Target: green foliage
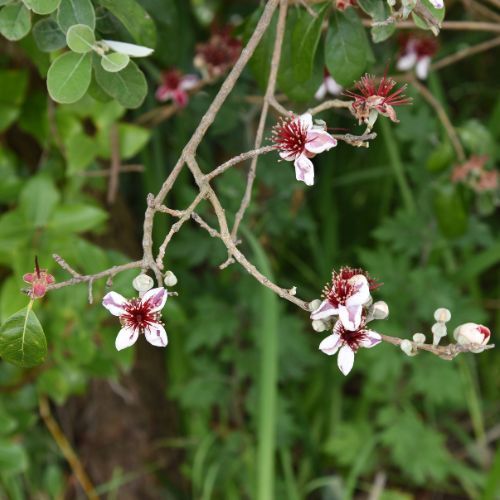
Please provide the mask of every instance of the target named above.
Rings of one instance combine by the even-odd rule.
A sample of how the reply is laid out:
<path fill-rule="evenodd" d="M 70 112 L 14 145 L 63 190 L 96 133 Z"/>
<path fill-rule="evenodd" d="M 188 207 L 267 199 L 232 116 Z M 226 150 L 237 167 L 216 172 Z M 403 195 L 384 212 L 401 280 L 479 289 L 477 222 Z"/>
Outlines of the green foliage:
<path fill-rule="evenodd" d="M 70 27 L 75 25 L 82 24 L 87 26 L 94 30 L 96 21 L 94 8 L 90 0 L 61 0 L 57 14 L 57 21 L 61 29 L 62 29 L 66 34 Z"/>
<path fill-rule="evenodd" d="M 67 32 L 66 37 L 68 47 L 74 52 L 83 54 L 92 51 L 95 43 L 95 38 L 93 30 L 88 26 L 84 24 L 77 24 L 70 27 Z"/>
<path fill-rule="evenodd" d="M 23 3 L 16 3 L 7 5 L 0 10 L 0 34 L 9 40 L 16 41 L 25 37 L 29 32 L 31 28 L 31 16 L 30 12 Z"/>
<path fill-rule="evenodd" d="M 61 2 L 61 0 L 23 0 L 24 4 L 29 8 L 36 14 L 45 15 L 50 14 L 56 10 Z"/>

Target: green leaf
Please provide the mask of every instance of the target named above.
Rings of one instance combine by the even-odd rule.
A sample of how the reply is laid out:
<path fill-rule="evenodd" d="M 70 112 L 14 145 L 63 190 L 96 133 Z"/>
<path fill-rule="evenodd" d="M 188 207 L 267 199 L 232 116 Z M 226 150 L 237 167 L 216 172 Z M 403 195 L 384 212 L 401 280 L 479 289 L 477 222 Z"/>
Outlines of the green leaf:
<path fill-rule="evenodd" d="M 106 54 L 102 56 L 101 60 L 101 64 L 103 68 L 108 72 L 116 72 L 120 71 L 125 68 L 128 64 L 130 60 L 129 56 L 125 54 L 115 53 L 111 53 L 106 55 Z"/>
<path fill-rule="evenodd" d="M 157 36 L 155 23 L 145 9 L 139 3 L 134 0 L 98 0 L 100 4 L 111 12 L 115 16 L 119 19 L 132 36 L 136 42 L 147 47 L 154 48 L 156 45 L 156 40 Z"/>
<path fill-rule="evenodd" d="M 50 221 L 49 226 L 53 231 L 57 231 L 63 233 L 79 233 L 91 230 L 99 226 L 106 220 L 108 216 L 106 212 L 100 208 L 84 204 L 71 204 L 58 207 Z"/>
<path fill-rule="evenodd" d="M 21 473 L 28 469 L 28 457 L 26 452 L 21 443 L 17 443 L 2 439 L 0 442 L 0 471 L 7 476 Z"/>
<path fill-rule="evenodd" d="M 370 16 L 374 22 L 379 22 L 384 21 L 389 17 L 390 13 L 387 2 L 378 0 L 359 0 L 358 3 L 362 10 L 366 12 Z M 387 25 L 373 27 L 371 30 L 372 39 L 374 43 L 379 43 L 390 37 L 395 31 L 395 24 L 389 24 Z"/>
<path fill-rule="evenodd" d="M 70 27 L 67 32 L 66 37 L 67 44 L 70 49 L 74 52 L 79 53 L 86 53 L 92 51 L 95 43 L 95 36 L 93 30 L 89 26 L 82 24 L 78 24 Z"/>
<path fill-rule="evenodd" d="M 118 124 L 120 151 L 120 157 L 125 160 L 134 156 L 141 151 L 151 136 L 151 132 L 144 128 L 136 125 L 125 123 Z M 109 135 L 109 128 L 104 127 L 99 130 L 98 137 L 99 147 L 99 157 L 110 158 L 111 153 Z"/>
<path fill-rule="evenodd" d="M 143 73 L 133 61 L 130 61 L 126 68 L 118 72 L 114 73 L 107 72 L 99 63 L 94 64 L 95 75 L 98 83 L 106 93 L 113 97 L 126 108 L 138 108 L 142 103 L 147 93 L 147 83 Z"/>
<path fill-rule="evenodd" d="M 36 22 L 32 31 L 37 47 L 44 52 L 51 52 L 60 49 L 66 45 L 66 37 L 55 20 L 50 18 L 45 18 Z"/>
<path fill-rule="evenodd" d="M 26 184 L 20 196 L 20 208 L 25 215 L 27 221 L 37 228 L 45 226 L 60 198 L 60 196 L 51 179 L 43 176 L 37 176 L 30 179 Z"/>
<path fill-rule="evenodd" d="M 437 22 L 439 24 L 442 22 L 445 16 L 445 5 L 441 8 L 435 8 L 429 0 L 422 0 L 423 7 L 427 9 L 432 16 Z M 422 29 L 427 29 L 427 30 L 431 29 L 428 23 L 420 16 L 414 12 L 412 12 L 412 17 L 414 21 L 416 26 Z"/>
<path fill-rule="evenodd" d="M 95 28 L 95 13 L 94 8 L 90 0 L 61 0 L 57 15 L 57 21 L 62 30 L 66 33 L 71 26 L 78 24 L 83 24 L 89 26 L 93 31 Z"/>
<path fill-rule="evenodd" d="M 464 203 L 456 186 L 450 184 L 446 184 L 437 188 L 433 200 L 434 211 L 442 234 L 448 238 L 455 238 L 464 234 L 468 226 L 468 215 Z"/>
<path fill-rule="evenodd" d="M 330 25 L 328 29 L 325 44 L 325 63 L 332 77 L 341 85 L 345 87 L 351 86 L 353 82 L 361 76 L 365 69 L 367 61 L 367 55 L 369 51 L 369 43 L 366 36 L 365 30 L 359 18 L 353 9 L 349 9 L 344 12 L 335 12 L 331 19 Z"/>
<path fill-rule="evenodd" d="M 52 64 L 48 72 L 47 79 L 47 85 L 50 96 L 54 101 L 62 103 L 72 103 L 78 101 L 86 92 L 90 84 L 92 63 L 91 62 L 91 54 L 80 54 L 69 52 L 58 57 Z"/>
<path fill-rule="evenodd" d="M 0 132 L 7 128 L 18 118 L 21 105 L 25 97 L 28 79 L 26 71 L 16 70 L 0 70 Z"/>
<path fill-rule="evenodd" d="M 315 8 L 314 9 L 317 15 L 314 18 L 307 10 L 303 9 L 299 10 L 298 18 L 294 24 L 292 39 L 291 50 L 294 80 L 301 83 L 307 81 L 311 76 L 314 65 L 315 56 L 321 33 L 322 23 L 326 12 L 330 4 L 326 3 Z"/>
<path fill-rule="evenodd" d="M 77 132 L 79 133 L 72 134 L 65 142 L 67 161 L 68 165 L 67 172 L 70 175 L 82 171 L 94 161 L 98 153 L 98 148 L 95 139 L 82 132 Z"/>
<path fill-rule="evenodd" d="M 21 3 L 4 6 L 0 11 L 0 33 L 6 38 L 11 41 L 16 41 L 21 39 L 29 33 L 31 26 L 31 12 Z"/>
<path fill-rule="evenodd" d="M 8 362 L 21 367 L 30 367 L 38 365 L 44 361 L 47 354 L 47 345 L 45 335 L 41 325 L 37 317 L 29 305 L 7 319 L 0 329 L 0 355 Z"/>
<path fill-rule="evenodd" d="M 58 7 L 61 1 L 62 0 L 23 0 L 24 4 L 34 12 L 41 15 L 46 15 L 51 13 L 55 11 Z"/>

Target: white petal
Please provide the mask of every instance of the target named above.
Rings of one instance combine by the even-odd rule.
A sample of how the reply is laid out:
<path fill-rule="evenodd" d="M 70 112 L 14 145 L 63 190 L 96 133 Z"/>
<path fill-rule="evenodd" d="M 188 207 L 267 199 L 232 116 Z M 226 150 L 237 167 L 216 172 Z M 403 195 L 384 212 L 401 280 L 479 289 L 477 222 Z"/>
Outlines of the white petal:
<path fill-rule="evenodd" d="M 104 307 L 110 311 L 110 313 L 116 316 L 120 316 L 126 313 L 125 306 L 129 301 L 120 294 L 112 291 L 108 293 L 103 297 L 102 304 Z"/>
<path fill-rule="evenodd" d="M 157 323 L 153 323 L 148 327 L 144 331 L 146 339 L 149 343 L 155 346 L 160 347 L 165 347 L 168 343 L 168 338 L 166 332 L 164 328 L 161 324 Z"/>
<path fill-rule="evenodd" d="M 337 145 L 337 140 L 325 131 L 312 129 L 312 130 L 308 131 L 306 138 L 306 142 L 305 146 L 306 150 L 312 153 L 317 154 L 329 150 Z"/>
<path fill-rule="evenodd" d="M 416 68 L 416 74 L 419 79 L 424 80 L 426 79 L 428 75 L 431 62 L 431 58 L 429 56 L 425 56 L 420 59 L 417 63 Z"/>
<path fill-rule="evenodd" d="M 165 305 L 168 295 L 166 288 L 161 287 L 159 288 L 152 289 L 145 293 L 141 300 L 142 304 L 146 304 L 147 303 L 150 308 L 150 312 L 157 312 L 161 310 Z"/>
<path fill-rule="evenodd" d="M 361 322 L 362 309 L 362 305 L 357 305 L 353 306 L 348 306 L 350 307 L 342 306 L 339 307 L 339 319 L 346 330 L 353 331 L 357 330 Z"/>
<path fill-rule="evenodd" d="M 340 350 L 338 356 L 338 366 L 341 372 L 346 376 L 351 370 L 353 366 L 354 360 L 354 353 L 352 349 L 348 345 L 344 345 Z"/>
<path fill-rule="evenodd" d="M 341 342 L 340 335 L 336 333 L 334 333 L 327 337 L 320 343 L 319 348 L 321 351 L 330 356 L 335 354 L 338 350 L 340 346 Z"/>
<path fill-rule="evenodd" d="M 310 113 L 306 113 L 302 115 L 299 118 L 301 125 L 307 129 L 307 130 L 311 128 L 312 128 L 313 124 L 312 116 Z"/>
<path fill-rule="evenodd" d="M 322 83 L 316 92 L 314 97 L 315 97 L 316 100 L 322 100 L 325 98 L 327 90 L 326 84 L 324 83 Z"/>
<path fill-rule="evenodd" d="M 398 59 L 397 64 L 396 66 L 398 70 L 402 71 L 406 71 L 410 69 L 416 64 L 417 60 L 417 54 L 414 52 L 410 52 Z"/>
<path fill-rule="evenodd" d="M 381 335 L 376 332 L 370 330 L 366 330 L 368 331 L 365 331 L 365 338 L 360 342 L 360 346 L 366 348 L 370 348 L 380 343 L 381 341 Z"/>
<path fill-rule="evenodd" d="M 291 161 L 295 160 L 297 156 L 296 155 L 295 153 L 285 150 L 286 151 L 281 151 L 280 150 L 279 155 L 283 160 L 287 161 Z"/>
<path fill-rule="evenodd" d="M 136 329 L 125 327 L 120 330 L 117 336 L 115 342 L 115 346 L 118 351 L 131 346 L 137 341 L 140 332 Z"/>
<path fill-rule="evenodd" d="M 134 57 L 146 57 L 152 54 L 154 50 L 150 48 L 138 45 L 123 42 L 108 40 L 102 40 L 107 46 L 116 52 L 128 55 Z"/>
<path fill-rule="evenodd" d="M 442 0 L 430 0 L 430 1 L 434 7 L 439 9 L 444 7 L 444 1 Z"/>
<path fill-rule="evenodd" d="M 358 274 L 349 279 L 349 283 L 353 285 L 356 290 L 351 296 L 346 299 L 346 305 L 349 306 L 358 305 L 362 305 L 369 301 L 370 297 L 370 293 L 369 284 L 367 279 L 364 275 Z"/>
<path fill-rule="evenodd" d="M 302 181 L 307 185 L 310 186 L 314 184 L 314 168 L 312 163 L 303 153 L 296 158 L 294 163 L 295 167 L 296 177 L 297 180 Z"/>
<path fill-rule="evenodd" d="M 199 83 L 199 77 L 193 74 L 188 74 L 184 76 L 183 76 L 181 80 L 179 85 L 182 90 L 189 90 L 193 88 Z"/>
<path fill-rule="evenodd" d="M 333 95 L 339 95 L 342 93 L 343 87 L 340 85 L 330 76 L 331 77 L 327 77 L 325 81 L 326 87 L 329 93 Z"/>
<path fill-rule="evenodd" d="M 334 308 L 328 300 L 324 300 L 321 304 L 316 310 L 312 312 L 310 316 L 312 320 L 318 320 L 331 317 L 338 314 L 338 309 Z"/>

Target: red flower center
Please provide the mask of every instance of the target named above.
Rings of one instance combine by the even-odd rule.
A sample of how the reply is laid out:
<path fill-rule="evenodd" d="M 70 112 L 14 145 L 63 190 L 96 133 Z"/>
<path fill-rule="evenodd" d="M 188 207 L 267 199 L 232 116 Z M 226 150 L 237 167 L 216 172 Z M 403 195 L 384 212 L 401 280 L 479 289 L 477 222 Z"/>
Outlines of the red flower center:
<path fill-rule="evenodd" d="M 342 343 L 348 345 L 355 353 L 359 348 L 361 343 L 366 337 L 366 331 L 364 328 L 364 322 L 363 320 L 359 329 L 355 331 L 350 331 L 345 329 L 343 325 L 339 323 L 335 330 L 340 336 Z"/>
<path fill-rule="evenodd" d="M 298 118 L 290 118 L 283 121 L 283 119 L 273 128 L 272 139 L 275 145 L 282 151 L 286 152 L 291 156 L 296 157 L 303 153 L 307 140 L 307 129 Z"/>
<path fill-rule="evenodd" d="M 119 317 L 123 325 L 134 330 L 138 330 L 142 333 L 144 329 L 150 326 L 154 323 L 160 323 L 160 312 L 151 312 L 151 306 L 148 302 L 144 303 L 138 298 L 134 298 L 129 301 L 125 307 L 126 313 Z"/>

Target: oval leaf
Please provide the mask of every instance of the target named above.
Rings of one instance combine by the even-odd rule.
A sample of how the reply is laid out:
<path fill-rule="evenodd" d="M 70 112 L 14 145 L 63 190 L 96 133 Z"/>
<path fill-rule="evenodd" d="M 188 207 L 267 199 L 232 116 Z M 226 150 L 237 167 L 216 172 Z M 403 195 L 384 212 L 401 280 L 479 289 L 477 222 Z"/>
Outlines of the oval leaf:
<path fill-rule="evenodd" d="M 124 54 L 134 57 L 146 57 L 152 54 L 154 50 L 150 48 L 138 45 L 127 43 L 109 40 L 102 40 L 106 45 L 117 53 Z"/>
<path fill-rule="evenodd" d="M 9 40 L 14 41 L 20 40 L 29 33 L 31 26 L 31 12 L 21 3 L 8 5 L 0 9 L 0 33 Z"/>
<path fill-rule="evenodd" d="M 125 68 L 128 64 L 130 60 L 129 56 L 125 54 L 117 53 L 110 53 L 112 54 L 103 55 L 101 60 L 101 64 L 103 68 L 108 72 L 118 72 Z"/>
<path fill-rule="evenodd" d="M 49 69 L 47 77 L 47 85 L 50 96 L 54 101 L 62 103 L 72 103 L 78 101 L 85 93 L 90 85 L 91 75 L 91 55 L 68 52 L 60 56 L 54 61 Z"/>
<path fill-rule="evenodd" d="M 429 0 L 422 0 L 422 7 L 427 10 L 431 17 L 435 20 L 436 24 L 440 25 L 443 20 L 445 16 L 445 5 L 441 8 L 435 8 Z M 421 15 L 412 12 L 412 17 L 414 21 L 416 26 L 422 29 L 432 29 L 427 21 L 423 19 Z"/>
<path fill-rule="evenodd" d="M 329 2 L 313 10 L 318 14 L 314 17 L 305 9 L 299 11 L 298 19 L 294 25 L 292 40 L 292 47 L 291 52 L 294 77 L 297 82 L 304 82 L 310 79 L 313 69 L 315 56 L 321 33 L 322 23 L 329 4 Z"/>
<path fill-rule="evenodd" d="M 57 15 L 57 20 L 62 30 L 66 33 L 71 26 L 78 24 L 83 24 L 89 26 L 93 31 L 95 28 L 95 23 L 96 21 L 94 8 L 90 0 L 61 0 Z"/>
<path fill-rule="evenodd" d="M 136 42 L 147 47 L 156 47 L 156 27 L 154 22 L 148 13 L 139 3 L 134 0 L 99 0 L 100 4 L 111 12 L 125 27 L 132 36 Z"/>
<path fill-rule="evenodd" d="M 55 11 L 58 7 L 61 1 L 62 0 L 23 0 L 25 5 L 31 9 L 34 12 L 41 15 L 46 15 L 51 13 Z"/>
<path fill-rule="evenodd" d="M 41 325 L 37 317 L 29 306 L 19 311 L 7 319 L 0 329 L 0 355 L 8 362 L 21 367 L 31 367 L 42 363 L 47 355 L 47 345 L 45 335 Z"/>
<path fill-rule="evenodd" d="M 45 18 L 36 22 L 32 31 L 35 42 L 39 49 L 44 52 L 51 52 L 60 49 L 66 45 L 66 38 L 56 21 L 50 18 Z"/>
<path fill-rule="evenodd" d="M 86 53 L 91 51 L 95 42 L 95 36 L 93 30 L 89 26 L 82 24 L 78 24 L 70 27 L 67 32 L 66 37 L 68 47 L 74 52 L 79 53 Z"/>
<path fill-rule="evenodd" d="M 390 16 L 390 11 L 387 2 L 378 0 L 358 0 L 358 4 L 361 8 L 364 11 L 371 17 L 374 22 L 379 22 L 384 21 Z M 395 32 L 395 23 L 385 25 L 381 25 L 372 27 L 371 32 L 372 39 L 375 44 L 383 41 L 390 37 Z"/>
<path fill-rule="evenodd" d="M 360 77 L 365 69 L 369 50 L 369 46 L 365 31 L 357 15 L 351 8 L 343 12 L 335 12 L 331 19 L 331 22 L 327 32 L 325 47 L 325 64 L 333 78 L 342 86 L 349 86 Z"/>
<path fill-rule="evenodd" d="M 106 93 L 113 97 L 126 108 L 136 108 L 142 104 L 147 92 L 147 83 L 143 73 L 132 60 L 125 68 L 119 72 L 113 73 L 107 71 L 99 64 L 94 64 L 95 75 L 98 83 Z"/>

